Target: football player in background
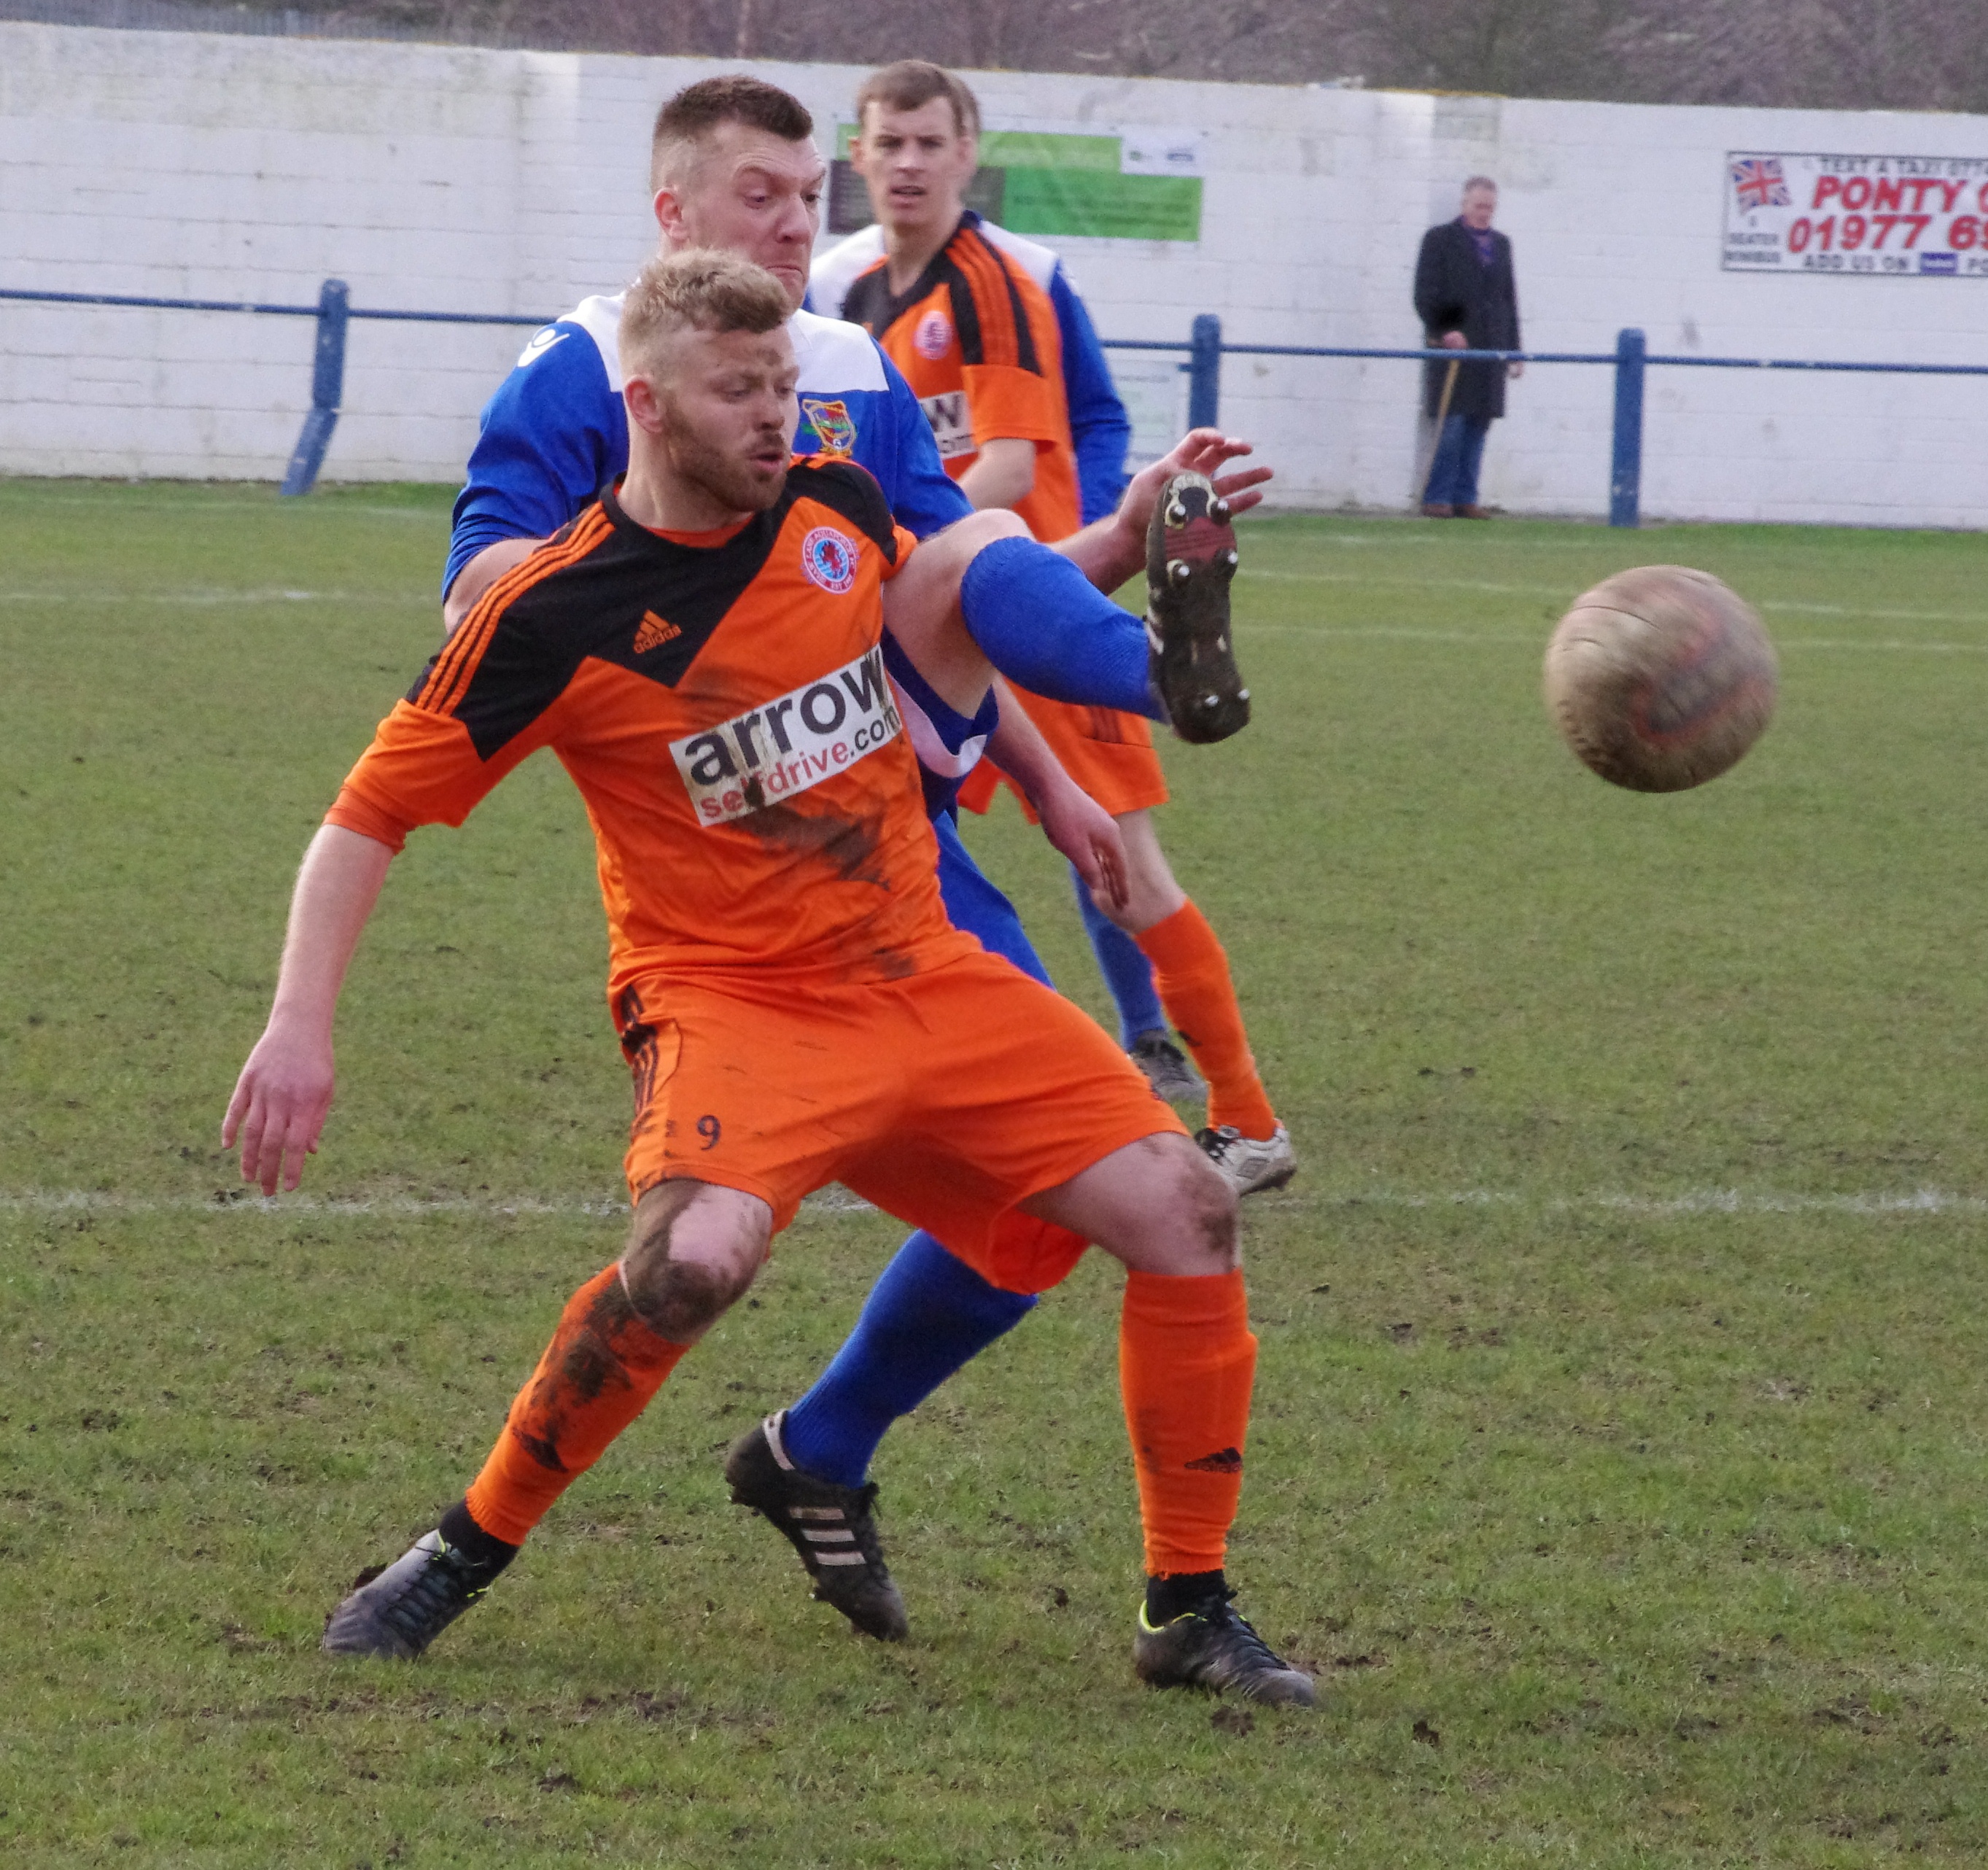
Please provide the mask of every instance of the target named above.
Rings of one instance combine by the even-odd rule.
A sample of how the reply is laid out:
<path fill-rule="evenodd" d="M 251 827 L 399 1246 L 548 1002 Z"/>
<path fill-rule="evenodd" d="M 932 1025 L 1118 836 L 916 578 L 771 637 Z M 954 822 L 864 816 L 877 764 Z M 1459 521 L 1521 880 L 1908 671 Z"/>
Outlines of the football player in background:
<path fill-rule="evenodd" d="M 805 1396 L 743 1437 L 726 1463 L 736 1499 L 763 1514 L 793 1544 L 822 1597 L 871 1635 L 902 1637 L 905 1611 L 877 1538 L 869 1464 L 888 1426 L 1027 1312 L 1035 1295 L 996 1283 L 923 1229 L 912 1234 L 876 1285 L 848 1341 Z M 592 298 L 535 336 L 486 408 L 456 516 L 445 581 L 445 620 L 452 630 L 493 583 L 525 560 L 627 467 L 629 441 L 617 296 Z M 806 289 L 825 172 L 805 107 L 784 90 L 747 76 L 701 80 L 665 102 L 656 120 L 650 178 L 664 252 L 700 247 L 730 250 L 765 267 L 798 309 Z M 1161 485 L 1181 468 L 1216 472 L 1243 445 L 1200 431 L 1134 482 L 1120 509 L 1049 550 L 1021 539 L 1005 541 L 1008 571 L 989 588 L 979 644 L 997 667 L 1040 685 L 1072 680 L 1094 698 L 1150 692 L 1144 635 L 1103 597 L 1145 563 L 1147 522 Z M 1107 884 L 1117 858 L 1111 826 L 1043 751 L 1019 708 L 952 720 L 888 634 L 884 650 L 934 814 L 941 889 L 954 922 L 1039 979 L 1047 979 L 1009 902 L 966 855 L 948 807 L 989 736 L 1032 788 L 1057 847 Z M 796 309 L 787 323 L 798 369 L 799 451 L 852 458 L 875 475 L 898 522 L 918 537 L 931 536 L 974 510 L 940 463 L 927 417 L 874 341 L 857 327 Z M 1238 509 L 1255 502 L 1265 469 L 1225 474 L 1212 486 Z M 824 1526 L 851 1535 L 833 1551 L 805 1534 Z"/>
<path fill-rule="evenodd" d="M 1011 508 L 1045 541 L 1080 534 L 1082 495 L 1065 381 L 1062 320 L 1048 295 L 1013 253 L 1013 238 L 992 230 L 963 199 L 978 163 L 978 103 L 962 80 L 934 64 L 907 59 L 874 73 L 857 93 L 852 160 L 866 183 L 881 232 L 881 255 L 847 286 L 841 314 L 869 330 L 906 377 L 930 418 L 945 467 L 977 508 Z M 1135 1047 L 1155 1029 L 1152 987 L 1209 1083 L 1209 1123 L 1197 1139 L 1239 1195 L 1283 1185 L 1296 1171 L 1295 1153 L 1257 1074 L 1224 952 L 1211 926 L 1173 878 L 1151 815 L 1168 795 L 1144 719 L 1097 704 L 1074 706 L 1025 691 L 1023 703 L 1066 772 L 1118 823 L 1127 855 L 1128 901 L 1107 908 L 1082 888 L 1079 898 L 1131 934 L 1140 952 L 1134 968 L 1110 939 L 1097 945 L 1100 964 L 1120 1004 L 1125 1039 Z M 995 782 L 986 767 L 962 788 L 962 803 L 985 810 Z M 1100 357 L 1077 370 L 1091 404 Z"/>
<path fill-rule="evenodd" d="M 783 284 L 735 255 L 694 250 L 652 260 L 626 296 L 620 333 L 631 433 L 627 476 L 488 591 L 376 734 L 306 854 L 269 1024 L 242 1070 L 224 1127 L 249 1180 L 294 1189 L 333 1100 L 332 1026 L 342 979 L 394 856 L 415 826 L 461 820 L 532 751 L 553 748 L 587 799 L 610 928 L 610 999 L 636 1083 L 637 1113 L 626 1165 L 634 1219 L 624 1253 L 574 1294 L 480 1474 L 433 1530 L 340 1605 L 323 1642 L 333 1652 L 413 1657 L 487 1591 L 558 1496 L 644 1409 L 680 1360 L 748 1287 L 806 1193 L 835 1179 L 948 1239 L 989 1278 L 1034 1290 L 1057 1282 L 1093 1240 L 1127 1266 L 1120 1365 L 1141 1495 L 1148 1583 L 1134 1638 L 1135 1668 L 1151 1684 L 1229 1688 L 1258 1701 L 1311 1706 L 1312 1679 L 1276 1656 L 1233 1608 L 1223 1566 L 1239 1494 L 1256 1354 L 1236 1244 L 1236 1199 L 1139 1073 L 1081 1012 L 952 925 L 944 908 L 916 762 L 884 668 L 886 612 L 901 642 L 936 643 L 976 607 L 975 580 L 1011 583 L 1022 528 L 1006 515 L 975 515 L 919 548 L 864 469 L 837 458 L 790 463 L 799 374 Z M 931 692 L 955 716 L 982 705 L 994 674 L 961 631 Z M 846 1551 L 854 1534 L 817 1513 L 806 1523 L 823 1550 Z"/>
<path fill-rule="evenodd" d="M 1086 525 L 1111 515 L 1123 495 L 1131 424 L 1113 380 L 1089 313 L 1057 252 L 981 218 L 979 229 L 1046 293 L 1057 320 L 1066 410 L 1077 464 L 1080 517 Z M 1123 1043 L 1162 1096 L 1176 1103 L 1205 1097 L 1208 1087 L 1172 1038 L 1156 988 L 1152 966 L 1135 941 L 1100 909 L 1081 872 L 1072 867 L 1076 898 L 1089 939 L 1119 1014 Z M 884 255 L 884 225 L 874 221 L 816 258 L 810 273 L 807 307 L 831 317 L 842 318 L 848 289 Z M 987 775 L 976 774 L 967 787 L 975 808 L 984 810 L 992 793 Z M 977 121 L 977 101 L 962 83 L 962 100 Z"/>

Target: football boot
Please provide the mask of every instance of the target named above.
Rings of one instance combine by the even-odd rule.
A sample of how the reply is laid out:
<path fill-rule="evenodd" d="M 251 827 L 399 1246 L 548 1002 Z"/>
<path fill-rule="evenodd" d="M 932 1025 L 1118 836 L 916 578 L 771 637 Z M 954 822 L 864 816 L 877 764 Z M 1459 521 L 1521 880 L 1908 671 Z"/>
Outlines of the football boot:
<path fill-rule="evenodd" d="M 769 1417 L 732 1444 L 723 1468 L 733 1502 L 759 1513 L 791 1543 L 813 1582 L 813 1597 L 840 1611 L 857 1629 L 883 1642 L 902 1641 L 909 1632 L 904 1602 L 884 1561 L 875 1521 L 876 1485 L 851 1488 L 820 1478 L 796 1466 L 787 1456 L 780 1437 L 784 1410 Z"/>
<path fill-rule="evenodd" d="M 1276 1656 L 1248 1621 L 1231 1607 L 1234 1591 L 1224 1588 L 1156 1628 L 1148 1619 L 1146 1606 L 1141 1603 L 1134 1645 L 1134 1670 L 1142 1679 L 1155 1687 L 1183 1686 L 1234 1692 L 1242 1698 L 1264 1704 L 1313 1707 L 1317 1699 L 1313 1677 Z"/>
<path fill-rule="evenodd" d="M 1220 741 L 1240 731 L 1249 719 L 1249 695 L 1234 659 L 1230 628 L 1230 587 L 1239 560 L 1229 509 L 1205 475 L 1184 471 L 1165 484 L 1154 507 L 1148 533 L 1148 636 L 1151 680 L 1178 737 L 1199 745 Z"/>

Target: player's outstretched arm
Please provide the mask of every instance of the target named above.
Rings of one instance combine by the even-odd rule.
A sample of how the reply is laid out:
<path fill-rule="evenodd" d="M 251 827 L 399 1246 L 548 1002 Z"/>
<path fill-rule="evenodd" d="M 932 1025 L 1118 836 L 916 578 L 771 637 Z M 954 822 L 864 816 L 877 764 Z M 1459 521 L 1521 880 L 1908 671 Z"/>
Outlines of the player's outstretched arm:
<path fill-rule="evenodd" d="M 999 705 L 999 722 L 988 742 L 987 755 L 1020 786 L 1035 809 L 1046 837 L 1071 863 L 1085 885 L 1100 901 L 1121 912 L 1127 905 L 1126 861 L 1121 834 L 1114 820 L 1070 779 L 1048 743 L 1004 682 L 996 680 Z"/>
<path fill-rule="evenodd" d="M 240 1141 L 242 1178 L 259 1185 L 265 1195 L 298 1187 L 306 1155 L 314 1152 L 334 1094 L 332 1025 L 343 978 L 377 898 L 393 854 L 387 845 L 354 831 L 328 824 L 320 830 L 306 853 L 293 894 L 278 984 L 268 1024 L 243 1068 L 224 1120 L 223 1148 Z"/>
<path fill-rule="evenodd" d="M 1212 428 L 1192 429 L 1168 454 L 1141 471 L 1131 482 L 1116 512 L 1057 543 L 1053 549 L 1072 560 L 1097 587 L 1109 593 L 1145 568 L 1147 527 L 1161 489 L 1173 475 L 1185 471 L 1209 476 L 1218 495 L 1228 501 L 1232 515 L 1248 511 L 1262 502 L 1261 486 L 1273 478 L 1273 470 L 1266 467 L 1249 468 L 1225 474 L 1219 471 L 1230 461 L 1253 452 L 1253 445 Z"/>

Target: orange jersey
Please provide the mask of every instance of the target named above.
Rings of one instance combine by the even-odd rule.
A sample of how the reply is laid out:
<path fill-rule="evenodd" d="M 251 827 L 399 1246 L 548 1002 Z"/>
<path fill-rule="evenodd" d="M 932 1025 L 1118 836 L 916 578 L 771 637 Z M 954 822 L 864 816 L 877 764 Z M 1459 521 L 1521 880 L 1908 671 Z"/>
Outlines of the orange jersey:
<path fill-rule="evenodd" d="M 849 981 L 896 979 L 979 949 L 946 920 L 915 758 L 883 666 L 881 588 L 914 548 L 866 471 L 826 459 L 793 465 L 779 502 L 731 533 L 672 538 L 640 526 L 609 493 L 494 586 L 384 723 L 343 786 L 328 820 L 398 848 L 416 824 L 456 823 L 528 754 L 549 746 L 577 783 L 590 815 L 610 936 L 610 1000 L 641 978 L 783 973 Z"/>
<path fill-rule="evenodd" d="M 885 260 L 857 278 L 844 301 L 843 316 L 868 328 L 908 380 L 928 418 L 943 464 L 955 480 L 965 473 L 989 439 L 1022 438 L 1036 444 L 1035 487 L 1015 508 L 1039 539 L 1055 542 L 1077 532 L 1081 522 L 1080 499 L 1063 386 L 1060 326 L 1048 296 L 1030 276 L 979 232 L 977 216 L 971 212 L 905 294 L 891 296 Z"/>

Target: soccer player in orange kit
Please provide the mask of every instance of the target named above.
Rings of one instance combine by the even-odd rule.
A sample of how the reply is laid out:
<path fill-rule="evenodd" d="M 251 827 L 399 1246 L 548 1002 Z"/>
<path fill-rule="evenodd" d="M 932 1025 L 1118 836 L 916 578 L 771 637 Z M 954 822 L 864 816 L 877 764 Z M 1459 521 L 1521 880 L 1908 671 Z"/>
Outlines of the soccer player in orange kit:
<path fill-rule="evenodd" d="M 681 1357 L 746 1290 L 806 1193 L 833 1179 L 943 1237 L 991 1280 L 1053 1280 L 1090 1239 L 1127 1265 L 1121 1371 L 1140 1488 L 1148 1584 L 1134 1639 L 1135 1666 L 1153 1684 L 1230 1687 L 1256 1699 L 1310 1706 L 1311 1679 L 1279 1659 L 1233 1609 L 1222 1567 L 1239 1494 L 1256 1351 L 1236 1249 L 1234 1198 L 1135 1068 L 1092 1021 L 946 920 L 915 762 L 881 664 L 882 627 L 915 643 L 954 617 L 960 582 L 978 555 L 1021 529 L 1005 515 L 978 515 L 915 550 L 865 472 L 840 460 L 789 461 L 797 415 L 786 299 L 771 276 L 732 255 L 692 251 L 651 262 L 630 293 L 621 320 L 631 448 L 627 480 L 493 586 L 374 737 L 305 857 L 269 1023 L 242 1071 L 224 1129 L 252 1180 L 294 1187 L 332 1100 L 331 1026 L 340 982 L 394 853 L 415 825 L 461 819 L 531 751 L 550 746 L 580 787 L 595 828 L 610 935 L 609 996 L 636 1079 L 637 1111 L 626 1166 L 635 1212 L 627 1251 L 574 1295 L 481 1473 L 433 1531 L 338 1607 L 325 1636 L 330 1650 L 412 1656 L 484 1593 L 560 1493 L 644 1408 Z M 942 675 L 955 707 L 976 705 L 992 676 L 985 663 Z"/>
<path fill-rule="evenodd" d="M 950 72 L 921 60 L 904 60 L 873 73 L 857 95 L 857 136 L 850 151 L 884 232 L 884 257 L 853 282 L 841 302 L 841 316 L 867 327 L 904 376 L 931 421 L 942 461 L 977 509 L 1010 508 L 1045 542 L 1067 539 L 1081 526 L 1078 477 L 1065 398 L 1059 323 L 1050 298 L 963 202 L 978 161 L 979 109 L 969 89 Z M 1283 1185 L 1297 1166 L 1288 1132 L 1278 1120 L 1256 1070 L 1224 952 L 1211 926 L 1174 878 L 1151 816 L 1169 795 L 1146 721 L 1110 708 L 1077 706 L 1019 692 L 1021 701 L 1067 773 L 1117 820 L 1126 849 L 1128 901 L 1121 907 L 1097 906 L 1131 935 L 1151 965 L 1161 1001 L 1209 1084 L 1209 1124 L 1197 1140 L 1239 1195 Z M 984 811 L 996 782 L 986 764 L 962 790 L 962 803 Z"/>

